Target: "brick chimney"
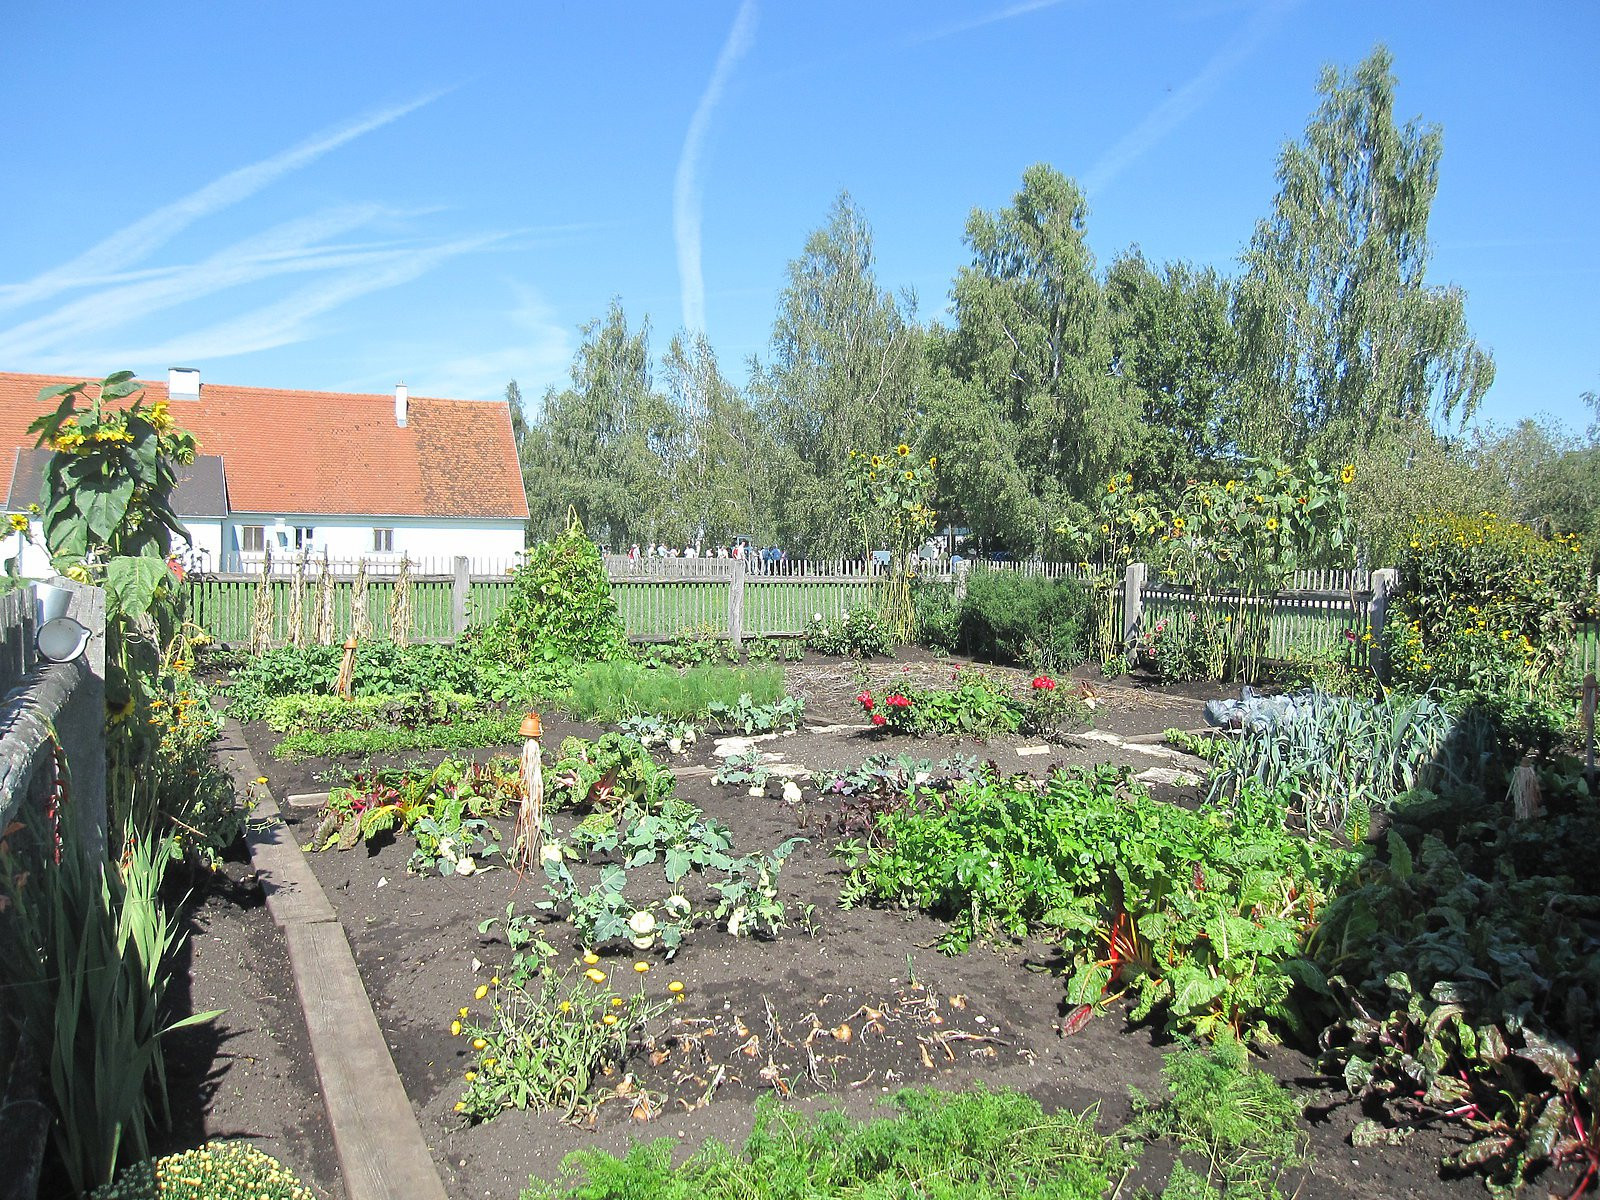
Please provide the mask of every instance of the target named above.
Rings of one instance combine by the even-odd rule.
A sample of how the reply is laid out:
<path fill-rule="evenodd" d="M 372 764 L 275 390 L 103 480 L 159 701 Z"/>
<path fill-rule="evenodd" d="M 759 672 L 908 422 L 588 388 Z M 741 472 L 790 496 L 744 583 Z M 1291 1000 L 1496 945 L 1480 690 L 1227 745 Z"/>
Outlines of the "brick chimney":
<path fill-rule="evenodd" d="M 184 367 L 169 367 L 168 392 L 169 398 L 175 401 L 184 400 L 191 401 L 198 400 L 200 396 L 201 379 L 199 369 Z"/>
<path fill-rule="evenodd" d="M 397 427 L 403 428 L 407 426 L 408 420 L 408 387 L 401 381 L 395 388 L 395 419 Z"/>

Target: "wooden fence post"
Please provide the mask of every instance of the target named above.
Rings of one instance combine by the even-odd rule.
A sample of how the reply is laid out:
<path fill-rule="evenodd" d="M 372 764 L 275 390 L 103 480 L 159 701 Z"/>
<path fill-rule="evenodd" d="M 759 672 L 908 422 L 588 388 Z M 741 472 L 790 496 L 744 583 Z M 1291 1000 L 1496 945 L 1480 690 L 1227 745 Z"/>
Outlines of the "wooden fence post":
<path fill-rule="evenodd" d="M 744 597 L 746 570 L 746 561 L 741 557 L 733 561 L 729 592 L 729 617 L 728 622 L 730 641 L 735 652 L 739 651 L 742 645 L 744 626 Z"/>
<path fill-rule="evenodd" d="M 965 559 L 952 565 L 953 574 L 954 595 L 957 606 L 963 602 L 967 594 L 969 563 Z"/>
<path fill-rule="evenodd" d="M 1147 579 L 1148 571 L 1147 563 L 1130 563 L 1126 569 L 1124 583 L 1124 601 L 1123 646 L 1131 644 L 1137 635 L 1142 617 L 1143 590 Z"/>
<path fill-rule="evenodd" d="M 1394 569 L 1380 569 L 1372 572 L 1370 580 L 1371 594 L 1367 611 L 1367 631 L 1372 637 L 1369 661 L 1381 671 L 1386 666 L 1382 658 L 1382 636 L 1386 618 L 1389 595 L 1398 586 L 1398 571 Z"/>
<path fill-rule="evenodd" d="M 468 599 L 471 585 L 470 562 L 466 556 L 454 556 L 454 574 L 451 597 L 451 625 L 454 636 L 458 639 L 466 632 L 468 616 Z"/>

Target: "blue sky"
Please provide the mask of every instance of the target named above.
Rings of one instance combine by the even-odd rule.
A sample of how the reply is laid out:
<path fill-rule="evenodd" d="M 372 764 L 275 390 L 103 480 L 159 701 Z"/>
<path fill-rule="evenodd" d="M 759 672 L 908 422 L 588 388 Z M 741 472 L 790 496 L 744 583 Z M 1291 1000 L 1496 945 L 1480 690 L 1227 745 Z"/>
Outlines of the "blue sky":
<path fill-rule="evenodd" d="M 702 326 L 733 379 L 765 348 L 785 268 L 843 188 L 864 208 L 875 232 L 881 283 L 915 290 L 924 316 L 942 313 L 970 209 L 1006 204 L 1029 163 L 1047 161 L 1088 187 L 1090 241 L 1102 265 L 1135 241 L 1152 260 L 1183 259 L 1230 269 L 1272 200 L 1277 150 L 1305 127 L 1323 63 L 1349 68 L 1381 40 L 1395 54 L 1400 113 L 1440 124 L 1446 138 L 1431 280 L 1465 288 L 1469 323 L 1499 364 L 1483 414 L 1497 423 L 1545 412 L 1580 430 L 1589 422 L 1580 394 L 1600 390 L 1600 88 L 1600 6 L 1586 0 L 1534 4 L 1383 2 L 1091 3 L 1060 0 L 891 3 L 411 3 L 406 0 L 240 3 L 11 0 L 0 19 L 0 167 L 0 369 L 96 374 L 127 367 L 150 376 L 181 363 L 218 382 L 331 390 L 384 391 L 403 378 L 417 395 L 497 396 L 514 376 L 531 399 L 563 379 L 579 330 L 618 295 L 632 319 L 650 318 L 658 352 L 680 325 Z"/>

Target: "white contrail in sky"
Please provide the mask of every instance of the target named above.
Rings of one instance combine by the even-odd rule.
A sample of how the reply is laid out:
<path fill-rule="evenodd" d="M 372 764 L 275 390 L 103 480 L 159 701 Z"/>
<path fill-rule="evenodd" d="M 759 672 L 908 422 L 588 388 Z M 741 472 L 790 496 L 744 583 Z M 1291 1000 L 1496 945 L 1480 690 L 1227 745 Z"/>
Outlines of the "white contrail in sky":
<path fill-rule="evenodd" d="M 930 31 L 910 38 L 911 44 L 926 43 L 1012 19 L 1040 10 L 1057 6 L 1064 0 L 1021 0 L 1004 8 Z"/>
<path fill-rule="evenodd" d="M 281 177 L 308 164 L 340 146 L 396 120 L 436 99 L 444 93 L 436 91 L 405 103 L 381 109 L 321 133 L 285 151 L 223 175 L 190 194 L 135 221 L 69 261 L 18 284 L 0 286 L 0 311 L 45 299 L 89 281 L 137 263 L 194 222 L 248 198 Z"/>
<path fill-rule="evenodd" d="M 1275 30 L 1295 3 L 1275 0 L 1260 7 L 1238 32 L 1210 59 L 1200 71 L 1147 114 L 1143 120 L 1100 157 L 1082 178 L 1083 190 L 1091 196 L 1109 186 L 1123 171 L 1196 111 L 1215 91 L 1222 81 L 1258 48 L 1262 41 Z"/>
<path fill-rule="evenodd" d="M 701 258 L 701 193 L 699 170 L 705 139 L 714 110 L 719 103 L 734 68 L 753 41 L 756 11 L 754 0 L 744 0 L 720 53 L 712 75 L 689 124 L 677 168 L 674 190 L 674 230 L 680 279 L 682 322 L 687 329 L 698 333 L 704 330 L 704 283 Z"/>

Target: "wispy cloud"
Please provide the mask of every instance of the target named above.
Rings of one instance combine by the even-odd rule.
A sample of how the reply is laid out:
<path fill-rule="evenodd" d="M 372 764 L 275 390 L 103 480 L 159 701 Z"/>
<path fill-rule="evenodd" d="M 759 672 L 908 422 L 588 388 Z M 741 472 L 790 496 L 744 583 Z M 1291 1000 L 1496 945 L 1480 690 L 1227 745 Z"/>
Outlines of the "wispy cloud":
<path fill-rule="evenodd" d="M 119 272 L 139 262 L 195 222 L 246 199 L 286 175 L 365 134 L 389 124 L 444 94 L 437 90 L 407 102 L 372 112 L 320 133 L 280 153 L 228 173 L 184 197 L 151 212 L 68 261 L 19 284 L 0 285 L 0 311 L 44 300 L 111 273 Z"/>
<path fill-rule="evenodd" d="M 359 266 L 297 290 L 280 299 L 235 317 L 166 339 L 158 344 L 93 350 L 73 356 L 78 360 L 127 362 L 192 360 L 196 361 L 240 355 L 304 341 L 327 332 L 316 319 L 360 296 L 408 283 L 454 257 L 493 246 L 503 235 L 487 234 L 423 247 L 377 253 L 362 259 Z"/>
<path fill-rule="evenodd" d="M 1009 20 L 1061 4 L 1065 0 L 1023 0 L 1000 9 L 916 35 L 909 39 L 911 44 L 919 44 L 938 40 Z"/>
<path fill-rule="evenodd" d="M 674 231 L 680 280 L 682 320 L 685 327 L 694 332 L 704 332 L 704 285 L 701 254 L 701 222 L 702 218 L 700 164 L 712 115 L 720 102 L 734 67 L 753 41 L 756 15 L 755 0 L 743 0 L 717 61 L 710 80 L 691 119 L 679 159 L 674 188 Z"/>
<path fill-rule="evenodd" d="M 1183 122 L 1208 100 L 1225 78 L 1250 56 L 1279 25 L 1298 0 L 1270 0 L 1257 9 L 1248 21 L 1196 74 L 1147 114 L 1143 120 L 1100 157 L 1083 177 L 1082 182 L 1085 192 L 1092 195 L 1106 188 L 1128 167 Z"/>
<path fill-rule="evenodd" d="M 83 343 L 128 323 L 229 289 L 279 276 L 353 267 L 380 261 L 396 252 L 396 242 L 380 242 L 346 246 L 326 245 L 327 240 L 357 230 L 380 218 L 403 215 L 376 205 L 356 205 L 336 208 L 284 223 L 235 243 L 197 263 L 178 265 L 141 273 L 118 285 L 103 279 L 91 294 L 64 304 L 43 315 L 0 331 L 0 361 L 23 361 L 50 351 Z"/>

